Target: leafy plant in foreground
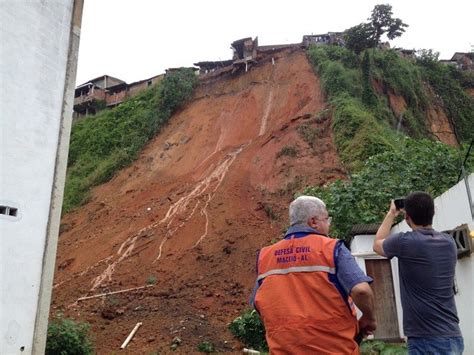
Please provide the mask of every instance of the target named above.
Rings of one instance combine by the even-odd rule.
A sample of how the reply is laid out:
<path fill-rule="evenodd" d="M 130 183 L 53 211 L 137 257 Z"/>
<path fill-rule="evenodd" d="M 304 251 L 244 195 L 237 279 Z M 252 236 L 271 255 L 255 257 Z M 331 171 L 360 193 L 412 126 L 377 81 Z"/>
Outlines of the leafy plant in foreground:
<path fill-rule="evenodd" d="M 89 332 L 90 326 L 86 323 L 80 323 L 68 318 L 58 317 L 49 324 L 47 333 L 46 352 L 45 350 L 46 355 L 68 355 L 72 354 L 77 355 L 87 355 L 94 354 L 94 349 L 89 337 Z"/>
<path fill-rule="evenodd" d="M 255 310 L 245 310 L 240 316 L 233 320 L 229 326 L 231 333 L 242 342 L 246 346 L 257 350 L 264 351 L 268 351 L 268 346 L 265 339 L 265 329 L 262 323 L 258 314 Z"/>

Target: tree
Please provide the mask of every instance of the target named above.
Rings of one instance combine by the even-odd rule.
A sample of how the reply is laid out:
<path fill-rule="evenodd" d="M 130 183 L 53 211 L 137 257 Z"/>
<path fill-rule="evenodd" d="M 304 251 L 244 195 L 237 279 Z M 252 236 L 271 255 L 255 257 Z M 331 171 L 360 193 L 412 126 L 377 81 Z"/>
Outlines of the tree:
<path fill-rule="evenodd" d="M 352 27 L 345 31 L 346 47 L 358 53 L 359 53 L 368 48 L 375 48 L 380 42 L 382 37 L 385 33 L 389 40 L 391 40 L 402 35 L 408 25 L 403 23 L 401 19 L 392 17 L 392 6 L 388 4 L 375 5 L 368 23 L 362 23 L 356 26 Z"/>
<path fill-rule="evenodd" d="M 439 52 L 435 52 L 431 49 L 427 50 L 428 49 L 421 49 L 416 52 L 416 54 L 417 62 L 422 65 L 429 67 L 432 67 L 438 63 L 439 56 Z"/>
<path fill-rule="evenodd" d="M 373 28 L 373 32 L 374 38 L 377 44 L 380 43 L 380 39 L 382 35 L 386 33 L 388 38 L 391 40 L 402 35 L 405 31 L 404 27 L 408 27 L 408 25 L 402 22 L 402 20 L 398 18 L 392 18 L 393 13 L 392 10 L 392 6 L 388 4 L 381 4 L 375 6 L 372 12 L 371 17 L 367 19 L 370 20 L 370 24 Z"/>
<path fill-rule="evenodd" d="M 371 24 L 367 23 L 362 23 L 358 25 L 353 27 L 352 27 L 345 31 L 346 47 L 352 50 L 358 54 L 364 50 L 368 48 L 376 47 L 376 43 L 373 37 L 374 32 Z"/>

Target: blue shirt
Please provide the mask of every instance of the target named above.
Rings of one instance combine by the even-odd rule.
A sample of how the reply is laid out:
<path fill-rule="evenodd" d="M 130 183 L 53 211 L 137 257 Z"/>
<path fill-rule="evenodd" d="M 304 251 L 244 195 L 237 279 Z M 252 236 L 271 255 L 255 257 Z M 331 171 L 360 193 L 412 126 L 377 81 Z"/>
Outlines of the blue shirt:
<path fill-rule="evenodd" d="M 393 234 L 383 241 L 383 250 L 388 258 L 398 257 L 401 297 L 403 312 L 403 323 L 405 335 L 409 337 L 450 337 L 461 336 L 454 296 L 454 279 L 457 256 L 456 246 L 454 240 L 450 235 L 441 233 L 429 228 L 425 228 L 407 232 Z"/>

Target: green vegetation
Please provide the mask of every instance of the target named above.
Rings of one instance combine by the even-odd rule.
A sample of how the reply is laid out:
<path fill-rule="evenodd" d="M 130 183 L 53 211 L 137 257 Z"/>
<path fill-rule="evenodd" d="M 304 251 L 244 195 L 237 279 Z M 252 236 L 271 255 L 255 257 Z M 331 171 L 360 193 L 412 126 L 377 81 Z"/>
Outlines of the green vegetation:
<path fill-rule="evenodd" d="M 264 203 L 263 206 L 263 208 L 267 216 L 268 217 L 273 220 L 277 220 L 278 218 L 278 216 L 273 209 L 272 205 L 268 203 Z"/>
<path fill-rule="evenodd" d="M 401 138 L 394 142 L 399 149 L 383 152 L 370 157 L 361 170 L 350 175 L 347 181 L 338 180 L 324 187 L 308 187 L 302 193 L 322 198 L 326 202 L 329 213 L 333 216 L 332 229 L 332 234 L 337 237 L 342 238 L 347 235 L 353 225 L 361 223 L 377 223 L 382 220 L 392 198 L 403 196 L 412 191 L 419 190 L 426 191 L 436 196 L 442 193 L 457 182 L 460 158 L 459 151 L 441 143 L 427 140 L 416 140 L 408 138 Z M 466 167 L 469 172 L 474 170 L 474 155 L 467 162 Z M 467 147 L 464 147 L 464 155 Z"/>
<path fill-rule="evenodd" d="M 403 355 L 407 354 L 407 347 L 405 343 L 399 344 L 389 344 L 382 341 L 363 341 L 360 346 L 360 350 L 362 355 Z"/>
<path fill-rule="evenodd" d="M 216 351 L 215 348 L 214 344 L 210 342 L 205 341 L 199 344 L 198 343 L 197 349 L 199 352 L 206 353 L 213 353 Z"/>
<path fill-rule="evenodd" d="M 265 339 L 265 330 L 263 325 L 258 314 L 255 310 L 245 310 L 240 316 L 233 320 L 229 326 L 230 332 L 246 346 L 255 350 L 264 351 L 268 352 L 268 346 Z"/>
<path fill-rule="evenodd" d="M 404 195 L 414 190 L 425 190 L 437 196 L 456 183 L 460 168 L 460 157 L 463 153 L 440 143 L 428 140 L 433 138 L 426 127 L 427 111 L 431 104 L 427 90 L 427 82 L 441 99 L 442 104 L 456 129 L 457 135 L 465 143 L 474 138 L 474 126 L 471 121 L 474 110 L 474 101 L 463 89 L 473 87 L 474 75 L 464 73 L 452 67 L 445 66 L 437 62 L 437 55 L 430 51 L 422 51 L 416 61 L 402 58 L 395 51 L 370 49 L 359 54 L 344 48 L 333 46 L 321 46 L 308 49 L 308 57 L 321 78 L 321 83 L 331 105 L 333 114 L 332 127 L 336 146 L 342 161 L 351 173 L 347 181 L 337 181 L 327 186 L 306 188 L 303 193 L 319 196 L 327 203 L 329 211 L 334 217 L 332 233 L 337 237 L 344 238 L 354 224 L 380 222 L 391 198 Z M 396 117 L 388 103 L 387 93 L 392 93 L 403 98 L 406 105 L 399 107 L 400 117 Z M 466 169 L 471 172 L 474 166 L 471 158 Z"/>
<path fill-rule="evenodd" d="M 295 157 L 298 155 L 298 151 L 297 147 L 286 145 L 277 153 L 276 158 L 278 158 L 282 156 L 286 156 Z"/>
<path fill-rule="evenodd" d="M 156 284 L 157 280 L 157 278 L 155 276 L 151 275 L 147 278 L 146 283 L 148 285 L 152 285 Z"/>
<path fill-rule="evenodd" d="M 464 89 L 469 88 L 474 88 L 474 74 L 462 72 L 451 66 L 444 65 L 434 60 L 430 60 L 427 56 L 421 56 L 418 61 L 423 78 L 430 84 L 441 99 L 448 116 L 454 126 L 459 139 L 467 143 L 474 138 L 474 126 L 473 122 L 474 104 L 474 99 L 467 94 Z"/>
<path fill-rule="evenodd" d="M 70 354 L 81 355 L 88 355 L 94 353 L 94 349 L 89 337 L 89 330 L 90 326 L 86 323 L 80 323 L 60 316 L 55 319 L 49 324 L 47 333 L 46 352 L 45 350 L 46 355 L 66 355 Z"/>
<path fill-rule="evenodd" d="M 308 51 L 309 58 L 321 78 L 322 86 L 333 108 L 333 117 L 332 128 L 337 149 L 344 164 L 351 170 L 358 170 L 367 158 L 374 154 L 388 150 L 394 149 L 393 144 L 396 135 L 389 125 L 395 125 L 395 119 L 393 114 L 376 94 L 372 91 L 368 94 L 368 86 L 372 81 L 371 72 L 372 60 L 370 51 L 363 55 L 367 58 L 362 60 L 353 52 L 345 48 L 333 46 L 311 47 Z M 372 96 L 368 105 L 364 103 L 363 99 L 368 97 Z M 361 68 L 363 63 L 365 68 L 365 75 Z"/>
<path fill-rule="evenodd" d="M 352 50 L 358 54 L 364 50 L 370 48 L 375 48 L 381 41 L 381 37 L 385 34 L 389 40 L 391 40 L 402 35 L 408 25 L 403 23 L 401 19 L 392 17 L 392 6 L 388 4 L 378 4 L 374 8 L 368 23 L 362 23 L 347 30 L 345 34 L 346 47 Z"/>
<path fill-rule="evenodd" d="M 298 125 L 297 131 L 298 133 L 305 142 L 314 150 L 315 148 L 316 138 L 318 137 L 319 131 L 317 127 L 313 127 L 309 124 L 304 124 L 299 126 Z"/>
<path fill-rule="evenodd" d="M 182 69 L 167 75 L 156 87 L 151 88 L 113 109 L 102 111 L 95 116 L 89 116 L 75 123 L 72 128 L 63 210 L 66 212 L 86 201 L 90 188 L 107 181 L 113 177 L 116 172 L 126 166 L 136 158 L 143 147 L 166 124 L 173 113 L 190 97 L 197 82 L 197 78 L 191 69 Z"/>
<path fill-rule="evenodd" d="M 394 143 L 403 133 L 413 138 L 433 138 L 427 130 L 427 111 L 430 103 L 425 83 L 429 83 L 440 97 L 448 115 L 456 129 L 459 139 L 468 143 L 474 136 L 474 127 L 471 123 L 474 110 L 474 101 L 462 88 L 471 88 L 474 81 L 474 75 L 464 73 L 452 67 L 445 66 L 435 61 L 428 51 L 416 62 L 402 57 L 392 50 L 380 50 L 372 49 L 366 50 L 359 55 L 348 49 L 335 46 L 318 46 L 308 49 L 308 57 L 321 78 L 322 87 L 332 108 L 333 116 L 332 128 L 337 149 L 342 161 L 349 170 L 355 172 L 362 168 L 364 162 L 372 155 L 397 149 Z M 388 103 L 388 92 L 402 97 L 407 106 L 402 105 L 397 113 L 397 118 Z"/>

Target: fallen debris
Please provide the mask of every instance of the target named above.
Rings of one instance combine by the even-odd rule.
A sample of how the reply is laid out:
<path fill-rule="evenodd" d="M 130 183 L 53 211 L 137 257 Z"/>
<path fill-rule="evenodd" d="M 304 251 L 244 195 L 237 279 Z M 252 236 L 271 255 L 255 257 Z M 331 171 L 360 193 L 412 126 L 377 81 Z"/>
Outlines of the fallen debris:
<path fill-rule="evenodd" d="M 133 288 L 131 288 L 123 290 L 115 291 L 104 293 L 99 294 L 95 295 L 82 297 L 78 299 L 77 300 L 76 302 L 97 298 L 109 295 L 115 294 L 128 292 L 132 291 L 146 288 L 155 286 L 153 285 L 148 285 L 139 287 Z"/>
<path fill-rule="evenodd" d="M 138 329 L 142 324 L 142 322 L 138 322 L 140 323 L 137 323 L 129 335 L 121 346 L 120 348 L 123 349 L 126 347 L 137 331 Z"/>

